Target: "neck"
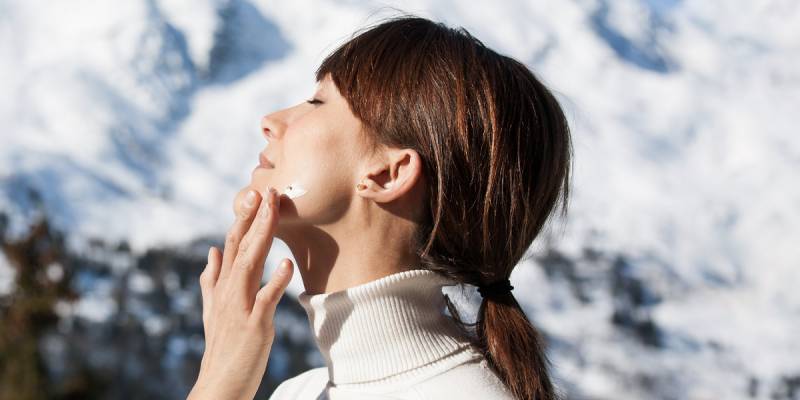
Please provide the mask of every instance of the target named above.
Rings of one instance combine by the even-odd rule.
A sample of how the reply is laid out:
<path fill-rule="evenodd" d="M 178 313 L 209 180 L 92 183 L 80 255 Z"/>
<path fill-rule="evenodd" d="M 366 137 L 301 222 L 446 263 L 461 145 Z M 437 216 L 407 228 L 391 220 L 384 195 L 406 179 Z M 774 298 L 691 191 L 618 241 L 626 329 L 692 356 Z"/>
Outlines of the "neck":
<path fill-rule="evenodd" d="M 296 266 L 302 277 L 306 293 L 311 294 L 329 293 L 339 291 L 384 277 L 391 274 L 415 268 L 419 265 L 419 257 L 409 251 L 410 229 L 401 229 L 396 226 L 392 229 L 372 229 L 367 231 L 353 227 L 311 226 L 299 226 L 281 227 L 276 235 L 288 246 L 297 262 Z M 358 236 L 352 233 L 359 232 Z"/>

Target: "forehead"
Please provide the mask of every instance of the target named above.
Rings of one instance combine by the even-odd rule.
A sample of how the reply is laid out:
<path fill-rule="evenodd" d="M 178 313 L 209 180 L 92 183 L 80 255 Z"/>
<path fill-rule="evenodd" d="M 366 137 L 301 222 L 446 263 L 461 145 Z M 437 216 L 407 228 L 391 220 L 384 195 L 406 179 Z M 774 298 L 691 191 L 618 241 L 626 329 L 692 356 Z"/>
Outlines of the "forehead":
<path fill-rule="evenodd" d="M 323 77 L 323 79 L 317 82 L 317 92 L 328 96 L 335 97 L 341 97 L 338 89 L 333 81 L 330 72 Z"/>
<path fill-rule="evenodd" d="M 317 82 L 317 86 L 321 89 L 327 89 L 332 87 L 335 86 L 332 80 L 331 75 L 332 74 L 328 73 L 323 76 L 322 80 L 321 80 Z"/>

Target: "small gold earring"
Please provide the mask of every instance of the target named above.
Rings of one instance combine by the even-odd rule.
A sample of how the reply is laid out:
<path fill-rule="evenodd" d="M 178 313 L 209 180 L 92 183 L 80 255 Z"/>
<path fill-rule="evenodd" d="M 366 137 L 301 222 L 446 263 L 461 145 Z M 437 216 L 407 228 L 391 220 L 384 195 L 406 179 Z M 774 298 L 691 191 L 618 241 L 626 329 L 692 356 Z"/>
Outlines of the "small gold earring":
<path fill-rule="evenodd" d="M 356 186 L 358 190 L 363 190 L 367 188 L 368 187 L 364 184 L 362 183 L 358 183 L 360 184 L 356 184 L 358 185 Z"/>

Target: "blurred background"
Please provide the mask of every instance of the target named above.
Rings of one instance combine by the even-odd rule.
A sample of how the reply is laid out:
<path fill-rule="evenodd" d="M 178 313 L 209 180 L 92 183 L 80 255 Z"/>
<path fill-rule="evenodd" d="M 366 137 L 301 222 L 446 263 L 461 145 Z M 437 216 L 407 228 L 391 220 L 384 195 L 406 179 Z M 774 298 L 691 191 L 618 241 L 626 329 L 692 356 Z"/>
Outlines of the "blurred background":
<path fill-rule="evenodd" d="M 0 312 L 0 399 L 183 399 L 195 382 L 204 345 L 198 279 L 209 245 L 220 245 L 232 220 L 232 198 L 248 181 L 263 142 L 258 123 L 263 115 L 311 98 L 314 72 L 321 60 L 356 29 L 403 11 L 465 28 L 491 48 L 524 62 L 557 95 L 571 122 L 575 152 L 573 191 L 568 217 L 536 239 L 533 258 L 519 264 L 511 277 L 518 300 L 547 338 L 557 386 L 572 399 L 800 399 L 800 140 L 797 129 L 800 106 L 800 4 L 795 0 L 771 1 L 595 0 L 471 2 L 448 0 L 388 2 L 316 0 L 273 1 L 251 0 L 0 1 Z M 282 380 L 323 364 L 296 296 L 304 289 L 297 273 L 276 314 L 277 339 L 257 398 L 266 398 Z M 277 239 L 267 261 L 266 277 L 288 251 Z"/>

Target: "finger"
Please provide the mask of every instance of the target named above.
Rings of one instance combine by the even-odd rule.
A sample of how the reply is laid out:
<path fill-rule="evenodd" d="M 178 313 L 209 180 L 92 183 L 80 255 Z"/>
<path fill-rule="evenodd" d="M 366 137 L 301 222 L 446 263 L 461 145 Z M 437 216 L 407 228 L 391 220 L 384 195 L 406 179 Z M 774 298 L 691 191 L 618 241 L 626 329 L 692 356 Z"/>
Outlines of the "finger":
<path fill-rule="evenodd" d="M 222 256 L 221 252 L 215 246 L 211 246 L 209 250 L 208 257 L 208 262 L 210 281 L 212 284 L 212 286 L 215 285 L 219 276 L 221 268 Z"/>
<path fill-rule="evenodd" d="M 220 268 L 220 255 L 218 250 L 213 245 L 209 250 L 207 258 L 207 263 L 204 269 L 201 273 L 199 279 L 201 289 L 203 317 L 205 323 L 206 316 L 213 304 L 213 290 L 217 280 Z"/>
<path fill-rule="evenodd" d="M 201 288 L 201 293 L 204 299 L 211 298 L 208 295 L 215 285 L 219 269 L 219 259 L 215 247 L 211 246 L 209 250 L 207 258 L 207 263 L 204 268 L 199 277 L 199 281 Z"/>
<path fill-rule="evenodd" d="M 253 219 L 256 206 L 261 200 L 260 194 L 254 190 L 250 190 L 244 197 L 236 215 L 236 219 L 226 235 L 221 266 L 221 270 L 219 274 L 219 280 L 226 280 L 230 273 L 231 267 L 236 257 L 242 239 L 248 230 Z"/>
<path fill-rule="evenodd" d="M 248 310 L 252 309 L 253 299 L 259 287 L 266 257 L 271 246 L 279 215 L 278 191 L 269 186 L 263 196 L 264 200 L 261 204 L 256 216 L 249 230 L 242 241 L 245 245 L 240 247 L 240 252 L 237 256 L 234 269 L 231 276 L 230 284 L 234 286 L 234 292 L 238 293 L 242 305 Z"/>
<path fill-rule="evenodd" d="M 256 324 L 262 328 L 268 330 L 272 329 L 272 323 L 276 307 L 286 288 L 291 280 L 293 273 L 293 263 L 288 259 L 283 259 L 280 265 L 272 275 L 267 283 L 257 292 L 253 308 L 250 317 L 251 323 Z"/>

